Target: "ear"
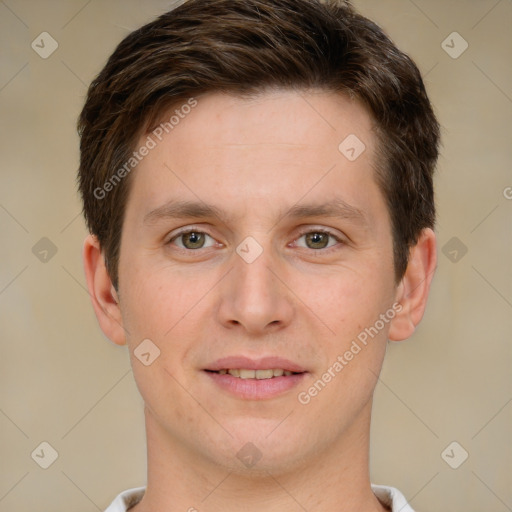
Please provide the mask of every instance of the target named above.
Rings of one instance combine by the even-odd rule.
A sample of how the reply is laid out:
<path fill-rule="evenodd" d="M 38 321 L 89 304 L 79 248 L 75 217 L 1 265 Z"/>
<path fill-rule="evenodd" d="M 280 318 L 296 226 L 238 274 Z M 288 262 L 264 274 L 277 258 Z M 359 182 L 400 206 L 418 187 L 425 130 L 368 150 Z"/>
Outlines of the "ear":
<path fill-rule="evenodd" d="M 97 318 L 101 328 L 105 334 L 110 340 L 119 345 L 124 345 L 126 342 L 125 332 L 118 297 L 106 268 L 104 257 L 97 239 L 94 235 L 88 235 L 84 242 L 83 251 L 83 261 L 87 284 L 93 307 Z"/>
<path fill-rule="evenodd" d="M 396 300 L 403 307 L 391 321 L 388 337 L 391 341 L 401 341 L 410 337 L 421 320 L 424 313 L 432 279 L 437 264 L 436 245 L 436 238 L 434 233 L 430 228 L 426 228 L 422 232 L 416 245 L 410 249 L 407 269 L 396 291 Z"/>

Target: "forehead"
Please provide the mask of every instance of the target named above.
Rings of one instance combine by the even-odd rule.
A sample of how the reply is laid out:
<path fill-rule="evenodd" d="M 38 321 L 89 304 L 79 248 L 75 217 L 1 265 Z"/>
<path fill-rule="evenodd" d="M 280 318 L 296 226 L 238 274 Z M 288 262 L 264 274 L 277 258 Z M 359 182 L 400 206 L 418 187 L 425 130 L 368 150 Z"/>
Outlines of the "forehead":
<path fill-rule="evenodd" d="M 230 94 L 210 93 L 196 98 L 196 106 L 178 120 L 178 124 L 166 132 L 174 132 L 176 141 L 181 135 L 188 136 L 187 128 L 191 127 L 204 144 L 211 147 L 215 145 L 227 145 L 284 144 L 291 147 L 306 144 L 313 146 L 324 147 L 330 145 L 337 148 L 340 136 L 358 133 L 363 138 L 371 135 L 372 121 L 367 111 L 359 101 L 342 94 L 317 90 L 298 90 L 278 89 L 258 92 L 250 97 L 242 97 Z M 184 103 L 173 107 L 171 114 L 186 107 Z M 162 127 L 170 118 L 168 113 L 163 119 Z M 374 141 L 368 140 L 369 145 Z"/>
<path fill-rule="evenodd" d="M 284 202 L 286 207 L 297 203 L 307 195 L 309 205 L 332 201 L 359 202 L 357 209 L 362 209 L 368 201 L 369 185 L 374 186 L 373 169 L 376 139 L 373 131 L 371 118 L 360 104 L 341 95 L 319 91 L 298 91 L 280 90 L 260 94 L 250 99 L 224 94 L 208 94 L 174 107 L 164 116 L 161 124 L 139 141 L 140 146 L 150 137 L 154 146 L 138 165 L 133 177 L 132 203 L 146 217 L 149 212 L 168 202 L 169 198 L 215 202 L 225 211 L 229 205 L 243 209 L 258 204 L 263 208 L 268 208 L 277 201 Z M 282 212 L 283 203 L 275 208 Z"/>

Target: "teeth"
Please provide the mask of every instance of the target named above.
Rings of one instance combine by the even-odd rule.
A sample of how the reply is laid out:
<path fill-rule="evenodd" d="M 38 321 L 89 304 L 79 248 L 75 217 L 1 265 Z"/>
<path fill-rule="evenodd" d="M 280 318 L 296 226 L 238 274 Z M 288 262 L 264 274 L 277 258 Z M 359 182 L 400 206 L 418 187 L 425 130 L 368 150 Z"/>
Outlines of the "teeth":
<path fill-rule="evenodd" d="M 280 369 L 265 369 L 261 370 L 241 369 L 224 369 L 217 372 L 223 375 L 227 373 L 235 377 L 246 379 L 256 379 L 260 380 L 283 376 L 291 376 L 293 372 Z"/>
<path fill-rule="evenodd" d="M 272 369 L 268 369 L 266 370 L 256 370 L 255 375 L 257 380 L 258 379 L 268 379 L 273 377 L 273 371 Z"/>

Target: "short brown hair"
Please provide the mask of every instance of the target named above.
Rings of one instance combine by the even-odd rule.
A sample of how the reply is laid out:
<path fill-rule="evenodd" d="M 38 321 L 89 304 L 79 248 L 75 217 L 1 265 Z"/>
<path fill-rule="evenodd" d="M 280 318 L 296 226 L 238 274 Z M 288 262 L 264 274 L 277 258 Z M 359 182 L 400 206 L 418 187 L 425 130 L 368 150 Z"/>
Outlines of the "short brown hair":
<path fill-rule="evenodd" d="M 378 157 L 375 163 L 377 182 L 386 200 L 392 221 L 395 275 L 398 283 L 406 270 L 410 246 L 415 244 L 422 229 L 435 226 L 435 209 L 432 177 L 438 156 L 439 128 L 418 69 L 411 59 L 397 48 L 377 25 L 356 12 L 348 2 L 340 0 L 190 0 L 130 34 L 120 43 L 90 87 L 78 123 L 81 156 L 78 179 L 85 218 L 90 232 L 98 237 L 113 284 L 118 289 L 118 263 L 124 212 L 130 189 L 130 175 L 108 187 L 108 194 L 98 192 L 131 157 L 137 142 L 170 108 L 195 96 L 208 93 L 225 92 L 241 96 L 261 93 L 268 88 L 315 89 L 345 94 L 360 101 L 372 117 L 378 141 Z"/>

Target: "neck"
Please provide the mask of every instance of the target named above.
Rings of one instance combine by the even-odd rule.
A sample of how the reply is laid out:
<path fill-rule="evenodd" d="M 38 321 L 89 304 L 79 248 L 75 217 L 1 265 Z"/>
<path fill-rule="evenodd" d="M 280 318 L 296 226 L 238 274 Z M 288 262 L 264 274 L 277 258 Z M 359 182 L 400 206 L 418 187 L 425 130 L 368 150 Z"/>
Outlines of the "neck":
<path fill-rule="evenodd" d="M 300 460 L 300 468 L 284 466 L 259 470 L 255 467 L 246 471 L 221 466 L 190 449 L 163 430 L 150 412 L 146 409 L 146 426 L 148 453 L 148 484 L 143 500 L 129 512 L 169 511 L 213 512 L 242 510 L 246 512 L 280 512 L 284 510 L 297 511 L 347 512 L 355 510 L 367 512 L 382 512 L 386 510 L 371 491 L 368 468 L 369 434 L 371 406 L 371 400 L 347 431 L 323 453 L 316 453 L 307 460 Z"/>

